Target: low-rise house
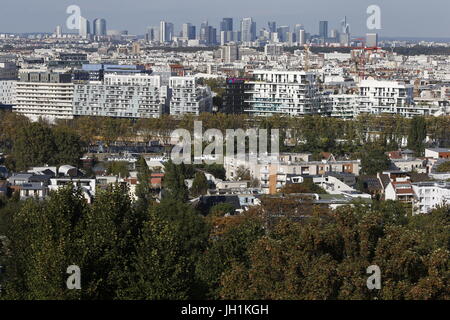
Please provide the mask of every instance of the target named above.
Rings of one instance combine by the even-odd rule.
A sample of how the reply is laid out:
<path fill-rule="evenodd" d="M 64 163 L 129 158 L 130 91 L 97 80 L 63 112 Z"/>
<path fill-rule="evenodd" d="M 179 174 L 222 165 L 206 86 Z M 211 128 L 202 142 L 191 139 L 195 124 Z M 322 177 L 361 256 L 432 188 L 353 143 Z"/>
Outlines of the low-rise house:
<path fill-rule="evenodd" d="M 450 159 L 450 148 L 426 148 L 425 151 L 425 157 L 429 158 L 438 159 Z"/>
<path fill-rule="evenodd" d="M 72 184 L 74 188 L 80 188 L 82 192 L 88 203 L 92 203 L 94 196 L 95 198 L 96 186 L 96 179 L 77 178 L 65 177 L 58 178 L 54 178 L 50 179 L 50 183 L 48 187 L 49 191 L 56 191 L 68 185 Z"/>
<path fill-rule="evenodd" d="M 48 192 L 47 186 L 39 182 L 31 182 L 29 183 L 25 183 L 21 185 L 19 193 L 20 194 L 20 198 L 21 200 L 25 200 L 29 198 L 35 198 L 33 199 L 43 200 L 47 196 Z"/>
<path fill-rule="evenodd" d="M 30 178 L 34 175 L 31 173 L 16 173 L 12 175 L 7 179 L 9 183 L 13 186 L 20 186 L 26 183 L 30 183 Z"/>

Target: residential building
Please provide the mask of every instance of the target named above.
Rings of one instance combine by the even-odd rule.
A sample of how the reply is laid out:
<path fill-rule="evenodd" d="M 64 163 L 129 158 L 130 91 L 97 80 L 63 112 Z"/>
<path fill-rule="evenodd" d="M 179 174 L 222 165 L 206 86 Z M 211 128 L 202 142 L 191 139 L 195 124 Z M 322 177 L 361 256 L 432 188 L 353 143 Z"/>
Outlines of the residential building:
<path fill-rule="evenodd" d="M 316 84 L 316 75 L 313 73 L 300 71 L 255 70 L 253 73 L 253 80 L 249 82 L 251 89 L 247 92 L 250 99 L 246 101 L 249 106 L 245 111 L 250 114 L 262 116 L 270 116 L 276 114 L 284 114 L 293 116 L 313 114 L 321 113 L 321 107 L 320 98 Z"/>
<path fill-rule="evenodd" d="M 129 75 L 122 75 L 106 74 L 103 82 L 94 81 L 90 81 L 83 83 L 75 84 L 75 89 L 73 103 L 73 114 L 79 116 L 104 116 L 130 118 L 158 118 L 164 113 L 168 113 L 168 106 L 169 96 L 168 87 L 161 85 L 161 77 L 157 75 L 153 76 L 141 74 Z"/>
<path fill-rule="evenodd" d="M 226 81 L 226 85 L 224 97 L 223 102 L 224 112 L 230 114 L 240 114 L 245 112 L 243 111 L 249 107 L 247 101 L 249 97 L 249 93 L 246 93 L 251 89 L 252 85 L 248 83 L 248 79 L 238 78 L 227 78 Z"/>
<path fill-rule="evenodd" d="M 13 109 L 15 112 L 20 113 L 31 119 L 32 121 L 36 121 L 40 118 L 44 118 L 51 122 L 57 119 L 73 119 L 73 106 L 72 108 L 74 87 L 72 80 L 72 75 L 68 73 L 40 72 L 21 72 L 20 79 L 16 84 L 16 103 Z"/>
<path fill-rule="evenodd" d="M 428 182 L 413 183 L 412 185 L 415 195 L 415 213 L 420 214 L 424 214 L 428 213 L 439 206 L 447 205 L 450 204 L 450 182 L 433 182 Z"/>
<path fill-rule="evenodd" d="M 364 80 L 363 80 L 358 84 L 360 97 L 360 112 L 368 112 L 374 114 L 398 114 L 410 118 L 420 114 L 415 107 L 413 99 L 413 86 L 411 85 L 396 81 Z"/>
<path fill-rule="evenodd" d="M 212 96 L 210 88 L 206 86 L 201 86 L 196 83 L 195 77 L 171 77 L 169 86 L 171 91 L 170 104 L 170 115 L 176 115 L 191 114 L 198 115 L 203 112 L 212 112 Z"/>

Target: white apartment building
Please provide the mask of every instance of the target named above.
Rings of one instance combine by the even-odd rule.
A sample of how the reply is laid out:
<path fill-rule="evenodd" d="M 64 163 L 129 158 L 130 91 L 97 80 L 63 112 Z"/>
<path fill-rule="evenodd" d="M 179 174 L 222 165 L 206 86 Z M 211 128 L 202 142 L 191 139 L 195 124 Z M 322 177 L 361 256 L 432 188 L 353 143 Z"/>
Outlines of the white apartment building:
<path fill-rule="evenodd" d="M 75 84 L 75 89 L 73 103 L 73 109 L 74 115 L 83 116 L 102 116 L 132 118 L 157 118 L 167 111 L 168 105 L 168 86 L 161 86 L 161 75 L 154 76 L 138 74 L 136 75 L 112 75 L 105 75 L 103 82 L 93 81 L 77 84 Z"/>
<path fill-rule="evenodd" d="M 190 77 L 171 77 L 169 81 L 170 85 L 169 86 L 171 90 L 170 107 L 170 115 L 178 115 L 189 114 L 198 115 L 203 112 L 212 112 L 212 96 L 210 88 L 206 86 L 199 86 L 196 82 L 195 77 L 188 76 Z"/>
<path fill-rule="evenodd" d="M 329 96 L 331 103 L 332 107 L 331 116 L 337 118 L 350 119 L 355 118 L 359 113 L 359 95 L 343 94 L 337 94 L 335 95 L 331 95 Z"/>
<path fill-rule="evenodd" d="M 24 72 L 20 74 L 20 80 L 16 84 L 16 101 L 13 110 L 24 115 L 33 121 L 37 121 L 40 117 L 46 119 L 52 123 L 57 119 L 73 119 L 73 108 L 72 106 L 74 87 L 71 81 L 71 74 L 56 73 L 48 72 Z"/>
<path fill-rule="evenodd" d="M 413 189 L 415 194 L 415 212 L 418 214 L 425 214 L 436 208 L 445 204 L 450 204 L 450 182 L 421 182 L 412 184 Z"/>
<path fill-rule="evenodd" d="M 405 83 L 394 81 L 363 80 L 358 84 L 360 96 L 360 111 L 375 114 L 398 114 L 409 118 L 420 114 L 414 104 L 413 97 L 413 86 Z"/>
<path fill-rule="evenodd" d="M 316 74 L 302 71 L 255 70 L 253 73 L 254 79 L 248 83 L 253 86 L 247 93 L 251 97 L 246 101 L 250 106 L 244 111 L 252 114 L 262 116 L 270 116 L 276 114 L 295 115 L 303 115 L 321 113 L 321 107 L 320 98 L 316 84 Z"/>

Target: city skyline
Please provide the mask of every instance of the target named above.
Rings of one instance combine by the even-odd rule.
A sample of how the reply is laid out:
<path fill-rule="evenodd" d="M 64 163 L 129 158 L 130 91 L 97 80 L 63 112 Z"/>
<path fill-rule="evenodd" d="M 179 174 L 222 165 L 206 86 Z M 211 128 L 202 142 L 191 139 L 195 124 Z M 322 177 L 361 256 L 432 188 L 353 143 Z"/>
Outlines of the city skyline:
<path fill-rule="evenodd" d="M 278 25 L 290 25 L 303 24 L 307 30 L 313 34 L 319 34 L 319 21 L 329 21 L 328 30 L 338 29 L 341 18 L 347 15 L 352 35 L 361 35 L 375 31 L 367 29 L 366 22 L 368 15 L 365 11 L 369 5 L 375 4 L 373 0 L 346 0 L 338 1 L 332 0 L 300 1 L 282 0 L 275 2 L 249 0 L 244 3 L 234 0 L 213 4 L 204 0 L 199 0 L 183 3 L 173 0 L 146 2 L 139 0 L 130 0 L 127 8 L 121 7 L 122 2 L 115 0 L 105 1 L 101 0 L 92 3 L 85 0 L 59 1 L 56 6 L 48 0 L 44 0 L 37 2 L 29 0 L 16 0 L 2 4 L 3 9 L 0 14 L 0 33 L 53 32 L 57 24 L 62 26 L 66 33 L 65 22 L 68 16 L 65 9 L 70 5 L 74 4 L 81 7 L 83 16 L 91 22 L 96 18 L 105 18 L 108 22 L 108 29 L 127 30 L 132 34 L 143 35 L 148 26 L 158 25 L 161 20 L 174 23 L 176 33 L 180 32 L 182 24 L 188 22 L 198 26 L 205 21 L 219 30 L 222 18 L 227 17 L 233 18 L 236 31 L 242 18 L 251 17 L 256 23 L 257 30 L 267 26 L 267 21 L 276 21 Z M 445 19 L 445 9 L 450 9 L 450 3 L 444 3 L 440 0 L 431 0 L 426 3 L 416 0 L 409 1 L 403 0 L 394 2 L 383 0 L 378 0 L 376 4 L 380 6 L 382 17 L 382 30 L 375 30 L 383 37 L 417 37 L 442 38 L 449 37 L 450 22 Z M 426 11 L 435 4 L 442 9 L 435 13 Z M 399 15 L 400 11 L 408 14 Z"/>

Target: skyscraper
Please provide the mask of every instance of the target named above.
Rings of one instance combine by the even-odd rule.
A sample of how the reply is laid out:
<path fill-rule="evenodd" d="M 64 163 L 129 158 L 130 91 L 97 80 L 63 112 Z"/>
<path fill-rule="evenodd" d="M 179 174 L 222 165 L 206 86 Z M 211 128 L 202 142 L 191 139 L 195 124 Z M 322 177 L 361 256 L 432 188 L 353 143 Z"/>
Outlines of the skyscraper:
<path fill-rule="evenodd" d="M 348 23 L 347 22 L 347 17 L 344 17 L 344 20 L 341 21 L 341 26 L 340 41 L 341 45 L 348 46 L 350 45 L 350 27 Z"/>
<path fill-rule="evenodd" d="M 299 33 L 297 41 L 298 41 L 299 45 L 303 46 L 304 45 L 306 44 L 306 33 L 304 29 L 300 29 L 302 30 L 299 30 Z"/>
<path fill-rule="evenodd" d="M 319 24 L 319 34 L 320 38 L 324 39 L 328 38 L 328 21 L 320 21 Z"/>
<path fill-rule="evenodd" d="M 80 16 L 80 20 L 79 27 L 80 25 L 79 34 L 82 38 L 89 38 L 90 34 L 91 34 L 90 27 L 90 22 L 86 19 L 85 18 Z"/>
<path fill-rule="evenodd" d="M 256 40 L 256 22 L 254 22 L 252 18 L 243 18 L 241 22 L 241 41 L 244 42 L 251 42 L 255 40 Z"/>
<path fill-rule="evenodd" d="M 174 34 L 174 27 L 172 23 L 161 21 L 160 24 L 160 42 L 165 43 L 171 42 Z"/>
<path fill-rule="evenodd" d="M 272 21 L 269 21 L 268 24 L 268 28 L 270 33 L 274 33 L 277 32 L 276 22 Z"/>
<path fill-rule="evenodd" d="M 367 48 L 371 48 L 378 47 L 378 34 L 376 33 L 370 33 L 366 34 L 366 46 Z"/>
<path fill-rule="evenodd" d="M 200 33 L 200 40 L 203 44 L 208 45 L 215 45 L 217 42 L 217 29 L 212 27 L 213 26 L 209 26 L 208 21 L 206 21 L 201 24 Z"/>
<path fill-rule="evenodd" d="M 222 22 L 220 24 L 220 31 L 233 31 L 233 19 L 231 18 L 223 18 Z"/>
<path fill-rule="evenodd" d="M 188 40 L 192 40 L 196 38 L 196 27 L 190 23 L 184 23 L 182 27 L 182 37 Z"/>
<path fill-rule="evenodd" d="M 98 36 L 106 36 L 107 34 L 106 20 L 104 19 L 98 18 L 93 21 L 93 35 Z"/>
<path fill-rule="evenodd" d="M 288 26 L 281 26 L 277 28 L 278 38 L 280 42 L 287 42 L 288 38 L 288 34 L 286 34 L 290 31 L 290 27 Z"/>
<path fill-rule="evenodd" d="M 159 28 L 155 26 L 150 26 L 152 27 L 148 27 L 147 30 L 146 40 L 152 42 L 158 42 L 159 40 Z"/>

